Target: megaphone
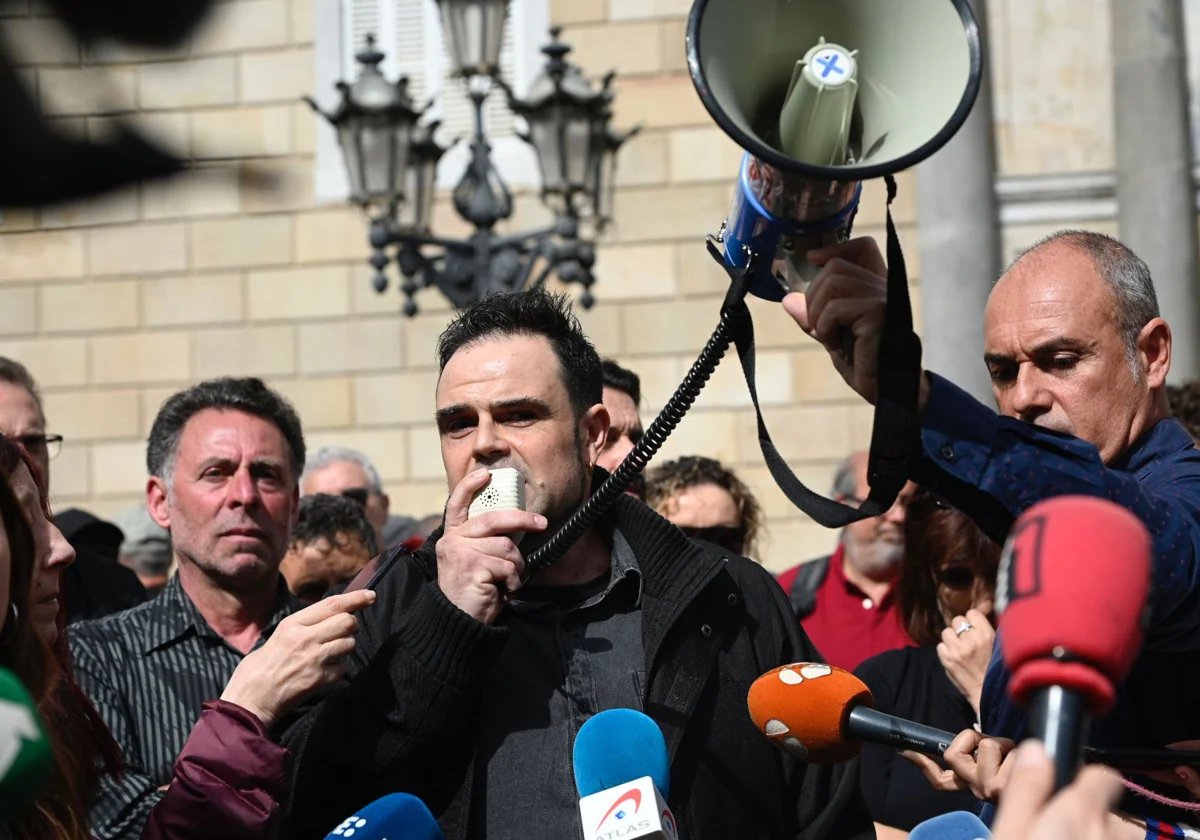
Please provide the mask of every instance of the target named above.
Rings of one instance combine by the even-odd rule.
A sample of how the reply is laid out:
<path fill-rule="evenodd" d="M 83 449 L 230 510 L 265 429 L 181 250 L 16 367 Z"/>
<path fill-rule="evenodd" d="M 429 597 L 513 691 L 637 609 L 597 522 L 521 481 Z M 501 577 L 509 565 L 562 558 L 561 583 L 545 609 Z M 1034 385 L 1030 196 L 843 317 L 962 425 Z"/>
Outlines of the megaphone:
<path fill-rule="evenodd" d="M 802 290 L 816 272 L 805 256 L 810 249 L 847 239 L 865 180 L 889 175 L 917 164 L 945 144 L 966 120 L 980 87 L 983 63 L 979 26 L 966 0 L 696 0 L 687 27 L 687 51 L 690 73 L 704 106 L 722 129 L 745 151 L 730 212 L 718 236 L 730 267 L 752 271 L 751 294 L 777 302 L 789 291 Z"/>
<path fill-rule="evenodd" d="M 896 191 L 892 174 L 920 162 L 946 143 L 966 120 L 980 88 L 983 64 L 980 30 L 967 0 L 695 0 L 687 25 L 687 54 L 691 76 L 705 107 L 723 130 L 746 151 L 730 211 L 718 237 L 723 253 L 710 237 L 708 250 L 724 265 L 731 280 L 716 330 L 674 394 L 624 461 L 553 536 L 526 558 L 526 578 L 557 561 L 594 524 L 651 459 L 690 408 L 730 345 L 735 343 L 757 418 L 759 442 L 772 477 L 789 500 L 822 526 L 836 528 L 889 511 L 908 478 L 909 466 L 920 450 L 920 341 L 915 335 L 904 260 L 889 207 Z M 816 272 L 806 257 L 810 249 L 847 239 L 865 179 L 884 177 L 888 186 L 886 311 L 878 351 L 879 366 L 868 470 L 870 493 L 857 508 L 815 494 L 797 478 L 771 440 L 761 413 L 754 378 L 754 329 L 744 299 L 747 293 L 778 302 L 792 290 L 803 290 Z"/>

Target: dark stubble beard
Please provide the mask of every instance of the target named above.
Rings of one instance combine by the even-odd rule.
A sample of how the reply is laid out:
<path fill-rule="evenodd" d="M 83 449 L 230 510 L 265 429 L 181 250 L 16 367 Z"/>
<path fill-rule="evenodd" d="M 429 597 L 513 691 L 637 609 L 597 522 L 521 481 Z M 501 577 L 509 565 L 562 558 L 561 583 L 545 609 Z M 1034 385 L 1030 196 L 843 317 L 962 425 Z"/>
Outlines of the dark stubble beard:
<path fill-rule="evenodd" d="M 548 542 L 583 504 L 589 495 L 590 475 L 584 455 L 583 441 L 577 425 L 574 434 L 574 441 L 577 454 L 578 478 L 575 491 L 570 500 L 555 506 L 556 509 L 545 513 L 548 523 L 547 528 L 541 532 L 527 532 L 522 539 L 519 548 L 523 556 L 527 558 Z"/>

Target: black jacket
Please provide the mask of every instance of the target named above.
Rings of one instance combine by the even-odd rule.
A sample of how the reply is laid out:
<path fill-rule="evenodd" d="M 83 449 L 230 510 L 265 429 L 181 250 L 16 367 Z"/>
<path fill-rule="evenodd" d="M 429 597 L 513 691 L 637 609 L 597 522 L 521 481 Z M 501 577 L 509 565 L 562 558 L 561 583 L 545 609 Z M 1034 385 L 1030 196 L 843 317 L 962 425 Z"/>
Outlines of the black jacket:
<path fill-rule="evenodd" d="M 68 623 L 96 619 L 137 606 L 149 598 L 136 573 L 118 562 L 118 551 L 124 535 L 118 527 L 87 512 L 72 508 L 56 515 L 55 522 L 76 553 L 76 561 L 62 573 L 62 585 Z"/>
<path fill-rule="evenodd" d="M 744 558 L 726 556 L 708 544 L 695 543 L 640 502 L 623 496 L 609 515 L 633 549 L 643 576 L 642 624 L 646 662 L 643 708 L 664 731 L 671 757 L 670 804 L 684 840 L 712 839 L 873 837 L 873 828 L 857 787 L 857 761 L 832 767 L 808 766 L 779 752 L 756 730 L 747 713 L 746 692 L 760 674 L 780 664 L 816 659 L 816 652 L 796 624 L 782 590 L 767 572 Z M 486 671 L 507 639 L 507 630 L 479 623 L 446 600 L 436 583 L 435 533 L 416 554 L 398 561 L 377 585 L 378 601 L 362 613 L 357 648 L 347 668 L 350 678 L 286 731 L 282 741 L 294 754 L 293 784 L 284 838 L 320 838 L 360 806 L 390 792 L 407 791 L 421 798 L 438 817 L 448 840 L 466 838 L 476 739 L 474 724 Z"/>

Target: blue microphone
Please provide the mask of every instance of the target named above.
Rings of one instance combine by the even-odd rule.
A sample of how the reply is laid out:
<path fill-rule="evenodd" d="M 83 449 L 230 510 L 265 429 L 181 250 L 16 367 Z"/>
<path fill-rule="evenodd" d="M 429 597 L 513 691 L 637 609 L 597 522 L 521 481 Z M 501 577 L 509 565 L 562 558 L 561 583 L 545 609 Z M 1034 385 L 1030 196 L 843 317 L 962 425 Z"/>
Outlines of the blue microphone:
<path fill-rule="evenodd" d="M 425 804 L 415 796 L 405 793 L 393 793 L 374 801 L 343 821 L 326 836 L 325 840 L 444 840 L 444 836 L 437 822 Z"/>
<path fill-rule="evenodd" d="M 573 765 L 576 784 L 581 797 L 580 812 L 585 837 L 618 836 L 625 840 L 678 840 L 676 821 L 666 803 L 669 786 L 669 757 L 665 739 L 658 725 L 647 715 L 631 709 L 610 709 L 597 714 L 584 723 L 576 737 L 573 749 Z"/>
<path fill-rule="evenodd" d="M 915 826 L 909 835 L 909 840 L 988 840 L 991 836 L 989 829 L 975 814 L 964 811 L 954 811 L 929 819 Z"/>
<path fill-rule="evenodd" d="M 574 743 L 573 762 L 576 785 L 581 796 L 588 796 L 648 775 L 664 796 L 669 794 L 669 757 L 664 737 L 657 723 L 643 713 L 630 709 L 619 708 L 599 712 L 582 725 Z"/>

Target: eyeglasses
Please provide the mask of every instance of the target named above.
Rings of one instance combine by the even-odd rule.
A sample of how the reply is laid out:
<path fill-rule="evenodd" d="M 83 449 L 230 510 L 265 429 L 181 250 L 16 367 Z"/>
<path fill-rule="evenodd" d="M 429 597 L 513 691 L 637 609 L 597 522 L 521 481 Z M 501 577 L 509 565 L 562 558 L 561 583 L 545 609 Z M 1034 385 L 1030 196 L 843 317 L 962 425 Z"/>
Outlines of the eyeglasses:
<path fill-rule="evenodd" d="M 723 526 L 701 527 L 679 526 L 680 530 L 690 538 L 710 542 L 738 555 L 742 555 L 744 551 L 746 531 L 744 527 L 738 526 Z"/>
<path fill-rule="evenodd" d="M 371 489 L 360 487 L 358 488 L 346 488 L 339 494 L 354 501 L 364 508 L 366 508 Z"/>
<path fill-rule="evenodd" d="M 38 435 L 32 434 L 11 438 L 19 443 L 32 455 L 37 456 L 45 453 L 51 460 L 56 458 L 60 453 L 64 438 L 60 435 Z"/>
<path fill-rule="evenodd" d="M 975 583 L 976 573 L 970 566 L 963 564 L 952 564 L 936 569 L 934 573 L 938 582 L 952 589 L 961 590 L 969 588 Z"/>

